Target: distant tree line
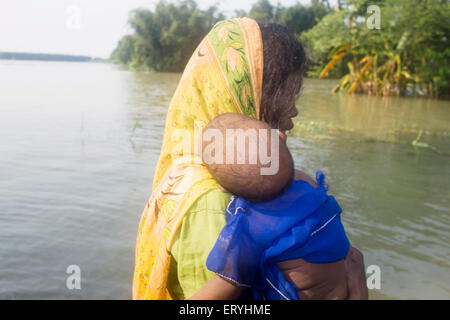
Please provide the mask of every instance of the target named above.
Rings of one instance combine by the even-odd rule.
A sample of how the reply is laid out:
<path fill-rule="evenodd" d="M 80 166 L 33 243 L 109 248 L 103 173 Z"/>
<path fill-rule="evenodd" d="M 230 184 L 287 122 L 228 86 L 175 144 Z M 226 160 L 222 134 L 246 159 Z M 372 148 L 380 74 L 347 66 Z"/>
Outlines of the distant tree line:
<path fill-rule="evenodd" d="M 30 60 L 53 61 L 64 61 L 81 62 L 100 61 L 101 59 L 89 57 L 90 56 L 76 56 L 72 55 L 52 54 L 32 53 L 10 52 L 0 52 L 0 59 L 13 60 Z"/>
<path fill-rule="evenodd" d="M 216 7 L 212 6 L 206 10 L 200 10 L 194 0 L 179 1 L 175 4 L 160 1 L 153 12 L 145 9 L 137 9 L 130 12 L 129 23 L 135 32 L 131 35 L 126 35 L 119 42 L 117 47 L 110 56 L 112 61 L 128 65 L 133 70 L 149 69 L 157 71 L 181 72 L 195 48 L 208 31 L 216 22 L 225 18 L 223 14 L 218 12 Z"/>
<path fill-rule="evenodd" d="M 157 71 L 181 72 L 198 44 L 217 21 L 225 19 L 225 15 L 217 9 L 216 5 L 212 6 L 205 10 L 199 8 L 194 0 L 185 0 L 174 2 L 160 1 L 153 11 L 145 9 L 137 9 L 130 12 L 129 23 L 134 30 L 133 34 L 124 36 L 119 42 L 117 47 L 110 56 L 113 62 L 125 64 L 135 71 L 145 69 Z M 247 16 L 259 20 L 277 21 L 287 26 L 298 35 L 314 26 L 319 20 L 331 10 L 327 1 L 312 0 L 312 6 L 305 6 L 298 4 L 288 8 L 277 6 L 272 6 L 268 0 L 258 0 L 248 13 L 243 10 L 235 10 L 235 16 L 240 17 Z"/>
<path fill-rule="evenodd" d="M 306 45 L 312 61 L 306 74 L 310 77 L 325 77 L 340 78 L 341 82 L 333 89 L 351 93 L 359 92 L 376 95 L 409 95 L 415 94 L 433 97 L 448 97 L 450 76 L 450 49 L 448 45 L 448 38 L 450 34 L 450 3 L 444 0 L 339 0 L 337 7 L 331 7 L 328 0 L 312 0 L 308 6 L 298 3 L 288 7 L 273 5 L 267 0 L 257 0 L 248 12 L 241 10 L 234 11 L 234 16 L 239 17 L 247 16 L 262 21 L 272 21 L 285 25 Z M 130 12 L 129 21 L 134 33 L 122 37 L 109 60 L 126 65 L 131 70 L 147 70 L 173 72 L 181 72 L 198 44 L 216 22 L 225 18 L 224 13 L 220 12 L 215 5 L 205 10 L 199 8 L 194 0 L 179 0 L 171 3 L 161 0 L 153 11 L 145 9 L 137 9 Z M 366 11 L 370 5 L 376 5 L 379 9 L 379 28 L 369 28 L 367 22 L 372 15 Z"/>

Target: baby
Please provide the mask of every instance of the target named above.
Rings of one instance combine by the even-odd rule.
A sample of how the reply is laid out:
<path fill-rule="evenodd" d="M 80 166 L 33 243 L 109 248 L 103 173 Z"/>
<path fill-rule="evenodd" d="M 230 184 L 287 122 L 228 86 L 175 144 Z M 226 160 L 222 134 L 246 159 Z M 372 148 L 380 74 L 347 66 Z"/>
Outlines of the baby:
<path fill-rule="evenodd" d="M 221 115 L 212 120 L 203 130 L 202 143 L 202 157 L 205 164 L 222 189 L 234 194 L 227 209 L 227 221 L 207 259 L 208 269 L 239 285 L 251 287 L 255 299 L 346 299 L 348 294 L 346 274 L 344 261 L 349 250 L 350 245 L 340 220 L 341 209 L 334 198 L 326 194 L 327 187 L 324 183 L 324 176 L 320 171 L 316 176 L 317 183 L 307 175 L 294 169 L 293 159 L 286 145 L 285 136 L 265 123 L 242 115 L 229 113 Z"/>

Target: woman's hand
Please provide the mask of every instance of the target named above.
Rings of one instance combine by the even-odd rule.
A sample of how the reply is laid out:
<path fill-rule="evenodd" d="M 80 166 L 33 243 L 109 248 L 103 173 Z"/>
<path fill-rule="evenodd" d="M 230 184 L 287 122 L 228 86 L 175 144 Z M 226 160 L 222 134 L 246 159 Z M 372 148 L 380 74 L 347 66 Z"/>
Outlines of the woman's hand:
<path fill-rule="evenodd" d="M 348 300 L 368 300 L 368 291 L 366 283 L 366 279 L 363 255 L 359 250 L 351 246 L 346 259 L 345 260 L 345 264 L 347 275 L 347 282 L 349 293 Z"/>
<path fill-rule="evenodd" d="M 217 275 L 216 275 L 207 282 L 199 291 L 189 298 L 189 300 L 235 300 L 240 296 L 244 289 L 244 287 L 240 287 L 235 285 L 231 282 Z"/>

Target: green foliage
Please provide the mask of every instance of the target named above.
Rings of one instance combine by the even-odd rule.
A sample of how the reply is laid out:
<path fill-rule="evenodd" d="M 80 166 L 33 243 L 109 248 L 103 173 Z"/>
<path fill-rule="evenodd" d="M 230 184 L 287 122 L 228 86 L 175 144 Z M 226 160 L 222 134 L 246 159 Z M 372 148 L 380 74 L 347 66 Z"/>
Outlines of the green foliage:
<path fill-rule="evenodd" d="M 241 9 L 236 9 L 238 10 L 234 10 L 234 17 L 239 17 L 237 18 L 245 17 L 247 16 L 247 12 L 245 10 Z"/>
<path fill-rule="evenodd" d="M 187 0 L 174 3 L 160 1 L 156 6 L 154 12 L 143 9 L 138 9 L 131 12 L 128 22 L 136 33 L 123 37 L 110 57 L 112 61 L 125 64 L 134 70 L 148 70 L 172 72 L 181 72 L 185 66 L 192 53 L 205 35 L 216 22 L 224 18 L 223 14 L 219 13 L 214 5 L 206 10 L 200 10 L 194 0 Z"/>
<path fill-rule="evenodd" d="M 115 63 L 120 63 L 129 64 L 132 60 L 135 53 L 135 47 L 137 39 L 138 38 L 134 35 L 126 35 L 119 41 L 118 45 L 111 55 L 110 60 Z"/>
<path fill-rule="evenodd" d="M 324 67 L 320 76 L 337 75 L 342 76 L 340 84 L 333 90 L 345 90 L 350 93 L 360 92 L 378 95 L 404 95 L 417 94 L 432 97 L 449 97 L 449 87 L 450 53 L 448 42 L 450 15 L 450 3 L 438 0 L 388 0 L 375 2 L 381 9 L 381 29 L 369 29 L 364 18 L 368 18 L 369 14 L 364 13 L 368 4 L 374 3 L 362 0 L 355 0 L 346 2 L 347 9 L 335 12 L 324 18 L 318 25 L 301 36 L 310 47 L 316 63 L 314 71 L 316 75 L 319 67 Z M 324 58 L 325 45 L 320 42 L 326 34 L 327 24 L 330 29 L 332 47 L 325 66 Z M 346 21 L 345 27 L 338 27 L 337 21 Z"/>
<path fill-rule="evenodd" d="M 267 0 L 258 0 L 251 8 L 248 15 L 251 18 L 262 21 L 273 21 L 287 26 L 294 34 L 299 35 L 304 31 L 310 29 L 315 25 L 331 10 L 328 1 L 311 0 L 311 5 L 307 6 L 303 5 L 299 2 L 289 7 L 282 7 L 278 2 L 278 6 L 274 6 Z"/>
<path fill-rule="evenodd" d="M 330 12 L 330 8 L 328 2 L 320 2 L 317 0 L 313 0 L 310 6 L 305 6 L 300 3 L 298 3 L 290 7 L 284 8 L 279 9 L 278 23 L 285 25 L 294 33 L 298 36 L 303 32 L 310 29 L 316 25 L 322 18 Z"/>
<path fill-rule="evenodd" d="M 450 48 L 447 43 L 450 32 L 450 5 L 448 1 L 440 0 L 346 0 L 338 1 L 338 7 L 331 8 L 327 0 L 312 0 L 310 5 L 304 5 L 299 2 L 289 7 L 283 7 L 279 3 L 275 6 L 267 0 L 257 0 L 248 13 L 243 10 L 235 10 L 234 15 L 238 17 L 248 16 L 255 19 L 277 22 L 286 25 L 307 47 L 313 62 L 306 74 L 311 77 L 328 77 L 341 78 L 341 82 L 334 90 L 344 90 L 350 93 L 359 92 L 378 95 L 398 94 L 403 95 L 416 94 L 434 97 L 448 97 L 450 77 Z M 145 70 L 181 72 L 198 44 L 216 22 L 225 18 L 215 5 L 205 10 L 199 9 L 194 0 L 184 0 L 173 2 L 161 0 L 152 11 L 144 9 L 138 9 L 131 12 L 129 22 L 135 33 L 123 37 L 111 55 L 111 61 L 124 64 L 133 70 Z M 366 11 L 369 5 L 379 5 L 381 16 L 381 29 L 369 29 L 365 21 L 371 14 Z"/>
<path fill-rule="evenodd" d="M 312 64 L 309 69 L 307 75 L 311 77 L 318 77 L 321 71 L 328 61 L 328 56 L 332 49 L 337 47 L 348 40 L 349 34 L 349 30 L 344 21 L 345 18 L 348 13 L 347 11 L 336 11 L 328 14 L 313 28 L 301 34 L 300 38 L 304 45 L 309 49 L 312 61 Z M 331 70 L 330 77 L 336 78 L 342 76 L 346 71 L 346 67 L 343 62 Z"/>
<path fill-rule="evenodd" d="M 251 8 L 249 12 L 249 17 L 256 20 L 267 21 L 273 21 L 276 11 L 275 13 L 276 8 L 273 6 L 271 4 L 268 0 L 258 0 Z"/>
<path fill-rule="evenodd" d="M 142 9 L 133 10 L 130 14 L 129 23 L 133 30 L 133 34 L 124 36 L 110 56 L 112 62 L 126 65 L 133 70 L 148 70 L 172 72 L 181 72 L 198 44 L 216 22 L 225 18 L 223 13 L 217 11 L 217 6 L 212 6 L 206 10 L 200 10 L 194 0 L 182 0 L 184 1 L 170 2 L 160 1 L 153 11 Z M 242 17 L 249 16 L 258 20 L 277 21 L 288 26 L 295 34 L 299 34 L 315 25 L 330 9 L 327 1 L 312 0 L 312 6 L 304 6 L 299 4 L 286 8 L 279 6 L 274 6 L 267 0 L 258 0 L 251 8 L 248 14 L 243 10 L 235 10 L 235 17 Z"/>

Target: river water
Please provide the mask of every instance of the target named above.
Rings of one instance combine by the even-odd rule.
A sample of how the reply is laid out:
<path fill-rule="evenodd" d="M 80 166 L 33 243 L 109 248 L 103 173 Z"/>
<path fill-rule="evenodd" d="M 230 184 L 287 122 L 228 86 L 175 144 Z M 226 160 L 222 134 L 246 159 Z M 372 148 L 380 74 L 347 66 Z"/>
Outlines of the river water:
<path fill-rule="evenodd" d="M 18 61 L 0 61 L 0 299 L 51 299 L 129 299 L 131 292 L 135 238 L 141 212 L 151 192 L 152 178 L 162 139 L 166 110 L 181 75 L 160 73 L 132 73 L 107 64 Z M 350 96 L 330 93 L 334 81 L 307 80 L 298 101 L 299 115 L 289 138 L 289 144 L 298 168 L 312 175 L 318 168 L 326 172 L 331 194 L 335 195 L 343 208 L 343 222 L 352 244 L 364 252 L 366 266 L 377 265 L 381 272 L 381 288 L 369 290 L 372 299 L 450 299 L 450 102 L 413 98 Z M 70 290 L 66 288 L 67 268 L 72 264 L 81 268 L 81 290 Z"/>

